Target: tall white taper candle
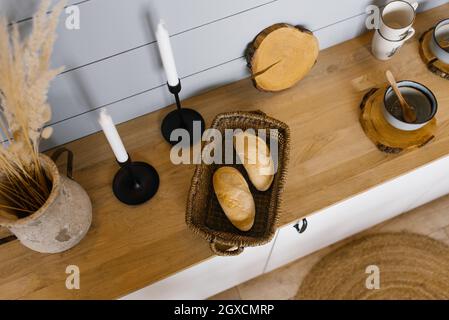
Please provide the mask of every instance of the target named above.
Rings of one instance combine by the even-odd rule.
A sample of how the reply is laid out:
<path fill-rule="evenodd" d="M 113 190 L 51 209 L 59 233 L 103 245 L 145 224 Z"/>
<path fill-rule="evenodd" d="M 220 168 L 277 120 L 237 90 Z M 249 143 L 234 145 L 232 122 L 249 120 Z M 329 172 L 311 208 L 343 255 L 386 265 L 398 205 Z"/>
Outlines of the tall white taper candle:
<path fill-rule="evenodd" d="M 157 27 L 156 33 L 156 37 L 161 57 L 164 68 L 166 73 L 167 81 L 170 86 L 175 86 L 179 83 L 179 79 L 176 68 L 175 62 L 171 45 L 168 32 L 165 27 L 164 23 L 161 19 Z"/>
<path fill-rule="evenodd" d="M 125 163 L 128 159 L 128 155 L 126 150 L 116 128 L 111 117 L 107 113 L 104 108 L 100 113 L 98 121 L 101 126 L 104 133 L 109 143 L 116 158 L 119 163 Z"/>

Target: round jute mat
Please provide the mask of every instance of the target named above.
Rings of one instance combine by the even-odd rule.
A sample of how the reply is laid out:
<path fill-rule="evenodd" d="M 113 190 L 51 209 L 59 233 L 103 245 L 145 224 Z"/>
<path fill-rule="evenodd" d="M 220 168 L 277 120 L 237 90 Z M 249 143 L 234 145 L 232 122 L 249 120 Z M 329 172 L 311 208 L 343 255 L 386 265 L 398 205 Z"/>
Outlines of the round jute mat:
<path fill-rule="evenodd" d="M 422 235 L 407 233 L 382 233 L 359 238 L 341 247 L 322 258 L 312 269 L 302 282 L 295 299 L 400 299 L 449 299 L 449 247 L 443 243 Z"/>

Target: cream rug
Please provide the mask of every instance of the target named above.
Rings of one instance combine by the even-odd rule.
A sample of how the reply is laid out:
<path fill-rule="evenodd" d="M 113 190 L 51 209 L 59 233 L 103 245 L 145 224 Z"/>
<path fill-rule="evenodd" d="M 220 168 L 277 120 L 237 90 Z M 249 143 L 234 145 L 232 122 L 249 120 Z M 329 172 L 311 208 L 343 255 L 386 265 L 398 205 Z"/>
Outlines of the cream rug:
<path fill-rule="evenodd" d="M 449 247 L 443 243 L 422 235 L 407 233 L 382 233 L 359 238 L 341 247 L 322 258 L 311 270 L 302 282 L 295 299 L 449 299 Z"/>

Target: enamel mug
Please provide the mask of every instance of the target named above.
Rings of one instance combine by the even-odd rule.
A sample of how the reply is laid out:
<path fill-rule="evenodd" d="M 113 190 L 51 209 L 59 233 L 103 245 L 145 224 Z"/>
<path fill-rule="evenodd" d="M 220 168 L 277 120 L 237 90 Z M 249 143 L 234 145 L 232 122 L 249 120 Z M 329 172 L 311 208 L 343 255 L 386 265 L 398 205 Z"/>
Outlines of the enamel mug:
<path fill-rule="evenodd" d="M 387 121 L 390 124 L 397 129 L 405 131 L 413 131 L 422 127 L 431 121 L 436 115 L 438 108 L 437 100 L 431 90 L 419 83 L 405 80 L 398 82 L 398 86 L 401 93 L 409 104 L 414 107 L 417 117 L 417 121 L 414 123 L 407 123 L 402 118 L 402 113 L 399 101 L 391 86 L 387 88 L 384 96 L 382 109 L 384 117 Z"/>
<path fill-rule="evenodd" d="M 379 30 L 381 34 L 388 40 L 397 41 L 405 39 L 409 35 L 409 31 L 414 23 L 416 15 L 416 10 L 419 4 L 416 2 L 411 3 L 407 1 L 400 0 L 390 2 L 384 7 L 380 16 L 379 26 Z"/>
<path fill-rule="evenodd" d="M 433 31 L 432 38 L 430 44 L 430 49 L 439 60 L 446 64 L 449 64 L 449 18 L 439 22 L 435 27 Z"/>
<path fill-rule="evenodd" d="M 392 41 L 387 39 L 381 34 L 379 30 L 375 30 L 374 36 L 372 42 L 372 52 L 375 57 L 380 60 L 387 60 L 391 59 L 396 52 L 401 48 L 404 43 L 412 37 L 415 33 L 414 28 L 410 28 L 405 38 L 401 40 Z"/>

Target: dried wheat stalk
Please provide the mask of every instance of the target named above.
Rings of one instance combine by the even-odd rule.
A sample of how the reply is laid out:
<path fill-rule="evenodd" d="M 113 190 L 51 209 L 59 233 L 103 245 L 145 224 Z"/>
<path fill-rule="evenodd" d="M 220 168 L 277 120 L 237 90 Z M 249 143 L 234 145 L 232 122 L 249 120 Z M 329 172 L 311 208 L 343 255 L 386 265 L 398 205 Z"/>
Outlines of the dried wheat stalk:
<path fill-rule="evenodd" d="M 51 109 L 47 102 L 47 95 L 50 82 L 62 69 L 50 69 L 50 59 L 56 37 L 56 29 L 59 17 L 64 6 L 64 1 L 60 2 L 52 8 L 52 12 L 47 14 L 50 4 L 50 0 L 43 0 L 38 11 L 33 18 L 33 27 L 29 36 L 24 39 L 20 38 L 17 23 L 9 27 L 5 18 L 0 18 L 0 132 L 8 141 L 3 143 L 0 147 L 0 215 L 4 217 L 11 217 L 12 212 L 19 218 L 29 215 L 39 209 L 45 202 L 49 195 L 51 187 L 39 160 L 39 142 L 42 137 L 48 137 L 48 130 L 43 127 L 51 118 Z"/>

